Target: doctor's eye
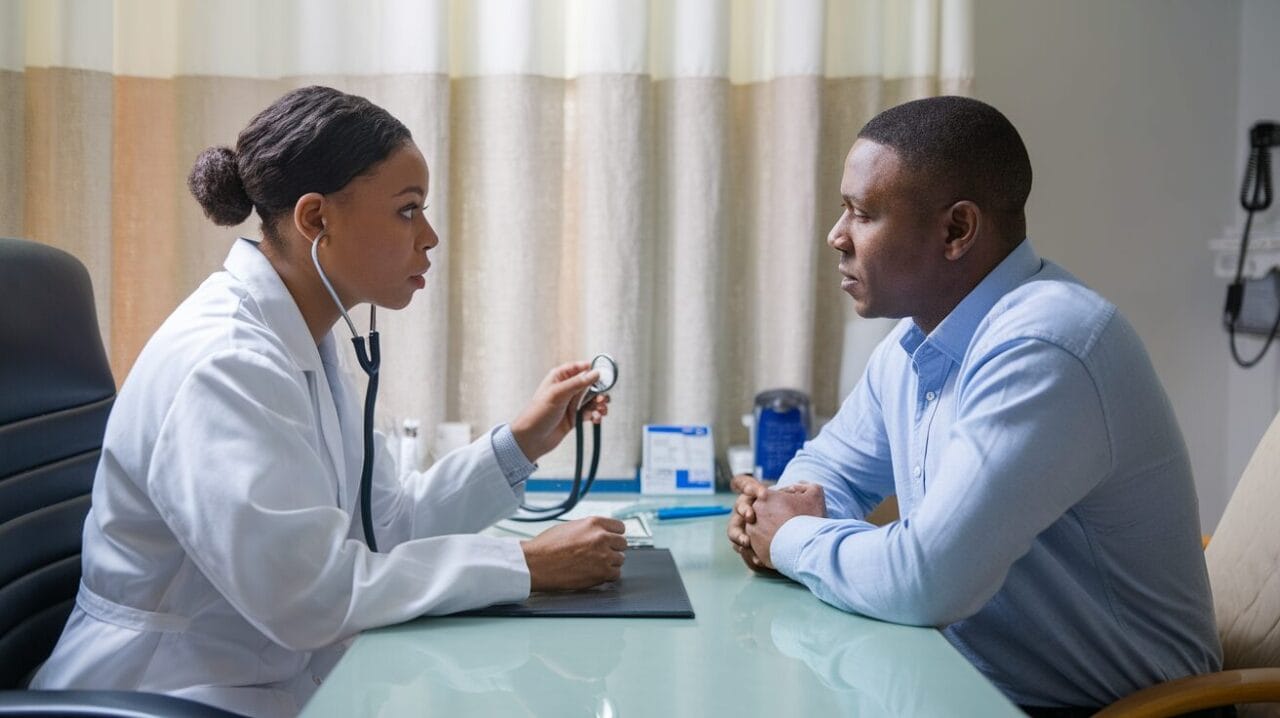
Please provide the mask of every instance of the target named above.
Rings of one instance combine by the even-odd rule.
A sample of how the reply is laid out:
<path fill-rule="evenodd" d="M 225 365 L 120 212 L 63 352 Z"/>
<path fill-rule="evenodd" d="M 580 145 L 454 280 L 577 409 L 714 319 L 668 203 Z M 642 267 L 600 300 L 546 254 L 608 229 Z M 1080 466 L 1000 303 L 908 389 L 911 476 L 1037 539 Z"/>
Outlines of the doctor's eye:
<path fill-rule="evenodd" d="M 416 210 L 426 211 L 430 204 L 424 204 L 420 206 L 413 204 L 400 209 L 399 211 L 402 217 L 407 220 L 412 220 L 413 212 Z"/>

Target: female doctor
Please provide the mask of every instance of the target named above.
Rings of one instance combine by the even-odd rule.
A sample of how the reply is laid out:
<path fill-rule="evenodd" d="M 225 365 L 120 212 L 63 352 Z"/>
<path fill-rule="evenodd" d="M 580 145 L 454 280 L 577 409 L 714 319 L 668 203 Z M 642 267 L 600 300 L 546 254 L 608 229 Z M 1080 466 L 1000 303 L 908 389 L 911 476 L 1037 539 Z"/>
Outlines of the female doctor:
<path fill-rule="evenodd" d="M 525 599 L 531 590 L 581 589 L 618 577 L 625 546 L 621 523 L 603 518 L 569 522 L 527 542 L 473 533 L 515 512 L 533 463 L 566 436 L 582 393 L 598 376 L 582 361 L 551 370 L 522 414 L 402 482 L 392 472 L 389 453 L 378 437 L 372 505 L 379 554 L 365 545 L 357 499 L 363 452 L 361 405 L 340 368 L 332 329 L 341 315 L 312 262 L 312 245 L 345 308 L 365 302 L 399 310 L 421 289 L 438 237 L 423 214 L 429 179 L 427 164 L 404 125 L 368 100 L 320 86 L 290 91 L 252 120 L 235 145 L 204 150 L 189 177 L 189 187 L 211 220 L 224 227 L 242 223 L 255 208 L 262 220 L 262 241 L 236 240 L 224 265 L 180 305 L 145 346 L 120 392 L 108 423 L 84 533 L 82 582 L 74 609 L 54 652 L 35 678 L 32 687 L 139 690 L 174 694 L 252 715 L 295 715 L 358 631 L 430 615 Z M 597 423 L 607 412 L 607 397 L 598 397 L 589 417 Z"/>

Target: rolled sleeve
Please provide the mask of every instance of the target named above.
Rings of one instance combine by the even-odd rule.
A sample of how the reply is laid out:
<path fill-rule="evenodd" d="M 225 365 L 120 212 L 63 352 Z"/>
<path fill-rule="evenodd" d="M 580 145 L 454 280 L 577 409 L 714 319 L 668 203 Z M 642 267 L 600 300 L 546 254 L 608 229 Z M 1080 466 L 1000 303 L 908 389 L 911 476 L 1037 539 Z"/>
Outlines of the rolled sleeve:
<path fill-rule="evenodd" d="M 490 434 L 491 443 L 500 468 L 508 483 L 513 487 L 520 485 L 530 476 L 537 467 L 535 463 L 529 461 L 516 441 L 508 424 L 502 424 L 495 427 Z"/>

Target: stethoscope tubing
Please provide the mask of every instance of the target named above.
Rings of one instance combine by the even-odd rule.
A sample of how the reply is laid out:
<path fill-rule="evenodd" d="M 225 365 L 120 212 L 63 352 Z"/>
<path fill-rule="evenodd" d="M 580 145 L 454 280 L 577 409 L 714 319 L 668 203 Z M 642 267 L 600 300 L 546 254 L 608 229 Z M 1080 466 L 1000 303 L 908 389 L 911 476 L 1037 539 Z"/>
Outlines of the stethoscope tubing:
<path fill-rule="evenodd" d="M 368 549 L 373 552 L 378 551 L 371 510 L 373 455 L 372 448 L 374 444 L 373 433 L 380 364 L 380 348 L 379 335 L 376 329 L 376 305 L 370 304 L 370 328 L 367 347 L 365 338 L 360 336 L 341 301 L 323 269 L 318 258 L 318 245 L 325 234 L 323 230 L 312 242 L 311 257 L 322 282 L 350 329 L 358 361 L 368 378 L 365 396 L 363 423 L 363 452 L 359 496 L 362 528 Z"/>
<path fill-rule="evenodd" d="M 571 511 L 591 489 L 596 479 L 600 456 L 601 436 L 601 424 L 593 423 L 592 437 L 593 441 L 591 462 L 584 484 L 583 477 L 584 439 L 583 425 L 585 414 L 589 411 L 595 398 L 609 391 L 617 381 L 617 362 L 608 354 L 599 354 L 591 360 L 592 368 L 601 363 L 601 375 L 596 384 L 585 392 L 577 407 L 575 421 L 575 462 L 574 477 L 568 496 L 560 503 L 547 506 L 534 506 L 522 503 L 520 508 L 525 514 L 513 516 L 511 520 L 523 522 L 538 522 L 556 519 Z"/>
<path fill-rule="evenodd" d="M 524 514 L 511 517 L 512 521 L 527 522 L 538 522 L 556 519 L 571 511 L 590 490 L 596 478 L 599 461 L 601 437 L 601 424 L 593 424 L 592 435 L 593 440 L 591 464 L 584 483 L 583 476 L 584 436 L 583 427 L 584 417 L 590 407 L 587 401 L 577 410 L 575 422 L 575 463 L 574 478 L 567 498 L 559 503 L 546 506 L 534 506 L 522 503 L 519 508 Z"/>

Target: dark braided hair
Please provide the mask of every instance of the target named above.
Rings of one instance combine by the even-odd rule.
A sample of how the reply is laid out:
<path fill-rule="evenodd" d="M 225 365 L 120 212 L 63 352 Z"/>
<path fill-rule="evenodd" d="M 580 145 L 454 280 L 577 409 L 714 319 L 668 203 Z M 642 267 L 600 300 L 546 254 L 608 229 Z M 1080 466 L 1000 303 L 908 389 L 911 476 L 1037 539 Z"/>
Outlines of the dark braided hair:
<path fill-rule="evenodd" d="M 311 86 L 290 91 L 256 116 L 240 134 L 234 150 L 224 146 L 208 148 L 199 154 L 188 178 L 188 186 L 210 220 L 221 226 L 233 226 L 246 220 L 252 210 L 256 210 L 263 223 L 263 234 L 270 240 L 278 240 L 274 228 L 279 217 L 291 212 L 298 198 L 309 192 L 328 194 L 340 190 L 354 178 L 365 173 L 411 139 L 410 131 L 387 111 L 364 98 L 321 86 Z"/>

